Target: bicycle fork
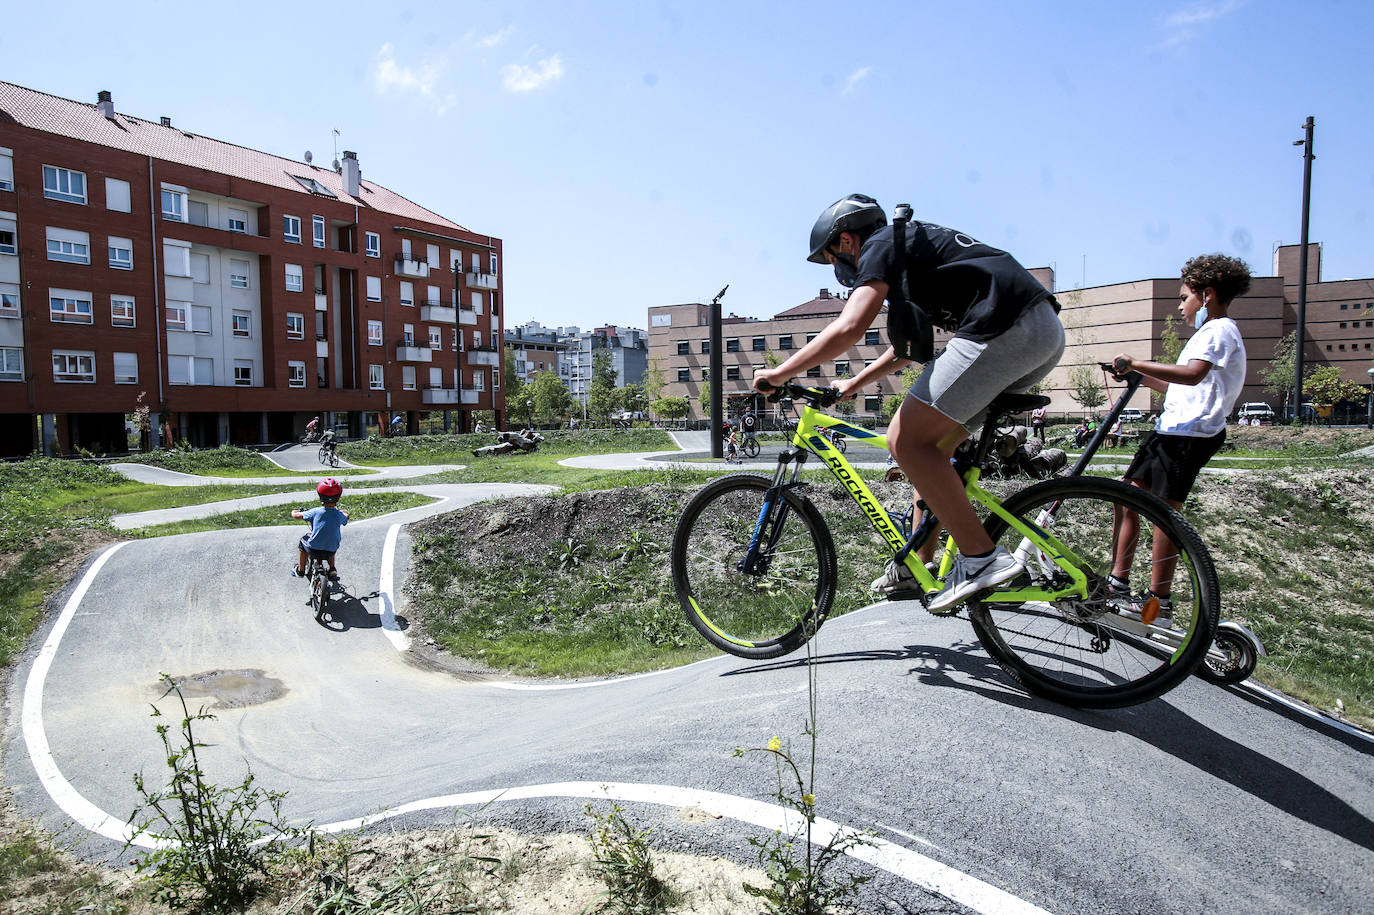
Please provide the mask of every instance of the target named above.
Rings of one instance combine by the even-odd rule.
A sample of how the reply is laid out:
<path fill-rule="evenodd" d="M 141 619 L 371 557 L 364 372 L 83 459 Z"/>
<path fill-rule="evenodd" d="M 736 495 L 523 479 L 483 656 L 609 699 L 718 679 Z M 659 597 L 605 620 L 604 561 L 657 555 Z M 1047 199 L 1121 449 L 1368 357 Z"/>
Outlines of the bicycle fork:
<path fill-rule="evenodd" d="M 746 574 L 756 576 L 766 574 L 778 541 L 781 536 L 790 508 L 783 494 L 786 489 L 797 485 L 805 460 L 805 451 L 794 455 L 784 451 L 779 458 L 772 483 L 765 493 L 749 546 L 737 566 L 738 570 Z M 795 464 L 789 478 L 788 464 Z"/>

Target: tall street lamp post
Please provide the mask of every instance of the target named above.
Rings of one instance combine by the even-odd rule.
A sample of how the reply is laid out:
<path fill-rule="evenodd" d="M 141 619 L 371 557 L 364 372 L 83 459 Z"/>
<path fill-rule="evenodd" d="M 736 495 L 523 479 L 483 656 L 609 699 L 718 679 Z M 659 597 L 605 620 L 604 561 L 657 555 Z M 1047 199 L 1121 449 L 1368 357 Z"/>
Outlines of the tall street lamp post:
<path fill-rule="evenodd" d="M 1374 366 L 1366 370 L 1370 378 L 1370 391 L 1367 397 L 1367 429 L 1374 429 Z"/>
<path fill-rule="evenodd" d="M 1295 419 L 1298 424 L 1303 424 L 1303 382 L 1305 335 L 1305 316 L 1307 295 L 1310 201 L 1313 152 L 1313 140 L 1314 118 L 1310 116 L 1304 122 L 1305 135 L 1303 140 L 1294 141 L 1292 145 L 1304 147 L 1304 181 L 1303 186 L 1301 239 L 1297 312 L 1295 367 Z"/>

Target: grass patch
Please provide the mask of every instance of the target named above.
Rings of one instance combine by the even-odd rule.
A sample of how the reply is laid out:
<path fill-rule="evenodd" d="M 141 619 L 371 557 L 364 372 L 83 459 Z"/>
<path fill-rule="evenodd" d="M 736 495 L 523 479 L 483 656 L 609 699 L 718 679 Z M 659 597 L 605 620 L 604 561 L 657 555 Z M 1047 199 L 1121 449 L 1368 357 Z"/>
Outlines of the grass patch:
<path fill-rule="evenodd" d="M 387 438 L 371 437 L 365 440 L 344 443 L 339 446 L 338 455 L 349 462 L 374 466 L 417 465 L 436 463 L 471 463 L 475 461 L 503 461 L 518 455 L 504 455 L 475 459 L 473 450 L 496 443 L 495 434 L 424 435 Z M 572 455 L 677 450 L 669 434 L 661 430 L 637 429 L 620 432 L 612 430 L 541 431 L 545 439 L 536 453 L 566 457 Z"/>
<path fill-rule="evenodd" d="M 141 537 L 158 537 L 203 531 L 272 526 L 303 525 L 303 522 L 290 518 L 290 512 L 295 506 L 284 504 L 230 512 L 201 518 L 150 526 L 132 532 Z M 401 492 L 353 494 L 340 504 L 350 515 L 350 521 L 357 521 L 431 503 L 437 500 L 421 493 Z M 303 497 L 303 505 L 314 507 Z"/>
<path fill-rule="evenodd" d="M 201 450 L 177 449 L 136 454 L 124 459 L 127 463 L 138 463 L 189 474 L 234 477 L 277 476 L 300 475 L 298 471 L 287 471 L 273 463 L 257 452 L 228 445 L 212 449 Z"/>

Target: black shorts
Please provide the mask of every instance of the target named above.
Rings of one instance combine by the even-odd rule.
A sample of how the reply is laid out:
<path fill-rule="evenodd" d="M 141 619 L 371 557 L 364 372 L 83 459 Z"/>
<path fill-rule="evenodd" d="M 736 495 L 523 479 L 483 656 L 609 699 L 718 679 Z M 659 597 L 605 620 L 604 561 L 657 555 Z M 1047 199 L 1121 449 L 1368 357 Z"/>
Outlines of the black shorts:
<path fill-rule="evenodd" d="M 1184 501 L 1191 490 L 1199 473 L 1225 441 L 1225 430 L 1214 436 L 1205 438 L 1162 433 L 1153 433 L 1140 446 L 1124 477 L 1127 481 L 1138 481 L 1157 496 L 1180 503 Z"/>
<path fill-rule="evenodd" d="M 298 546 L 301 550 L 307 553 L 310 558 L 328 560 L 332 559 L 335 555 L 335 551 L 327 551 L 315 549 L 307 546 L 307 536 L 301 536 Z"/>

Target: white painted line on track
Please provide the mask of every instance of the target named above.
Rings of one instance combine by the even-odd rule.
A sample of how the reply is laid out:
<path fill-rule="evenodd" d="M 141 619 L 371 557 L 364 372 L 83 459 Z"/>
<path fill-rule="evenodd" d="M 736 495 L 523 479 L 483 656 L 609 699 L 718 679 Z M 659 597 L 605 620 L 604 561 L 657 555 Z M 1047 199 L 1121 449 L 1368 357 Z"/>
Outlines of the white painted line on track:
<path fill-rule="evenodd" d="M 601 799 L 694 808 L 770 830 L 794 833 L 803 822 L 795 811 L 773 804 L 711 791 L 673 786 L 632 783 L 604 783 L 583 781 L 544 784 L 450 795 L 415 801 L 368 816 L 316 827 L 320 832 L 335 833 L 358 829 L 413 812 L 436 809 L 475 807 L 502 801 L 557 798 Z M 846 854 L 978 912 L 990 915 L 1050 915 L 1047 911 L 994 886 L 895 843 L 874 838 L 871 845 L 854 847 Z M 812 824 L 812 842 L 823 847 L 839 835 L 856 833 L 853 829 L 819 817 Z"/>
<path fill-rule="evenodd" d="M 1252 679 L 1240 683 L 1241 687 L 1252 691 L 1295 712 L 1349 735 L 1355 737 L 1374 744 L 1374 735 L 1354 727 L 1283 695 L 1265 688 Z"/>
<path fill-rule="evenodd" d="M 381 615 L 382 632 L 398 651 L 403 652 L 407 651 L 410 643 L 408 637 L 401 631 L 395 615 L 394 586 L 394 561 L 396 544 L 401 527 L 401 523 L 394 523 L 388 528 L 384 542 L 379 585 L 379 598 L 381 602 Z"/>
<path fill-rule="evenodd" d="M 62 637 L 82 600 L 106 562 L 118 551 L 132 541 L 123 541 L 112 545 L 102 552 L 85 574 L 60 613 L 31 668 L 25 684 L 21 717 L 21 726 L 30 759 L 42 785 L 59 808 L 80 826 L 99 835 L 121 842 L 127 842 L 133 833 L 129 825 L 102 811 L 78 792 L 62 774 L 53 758 L 42 722 L 44 684 Z"/>

